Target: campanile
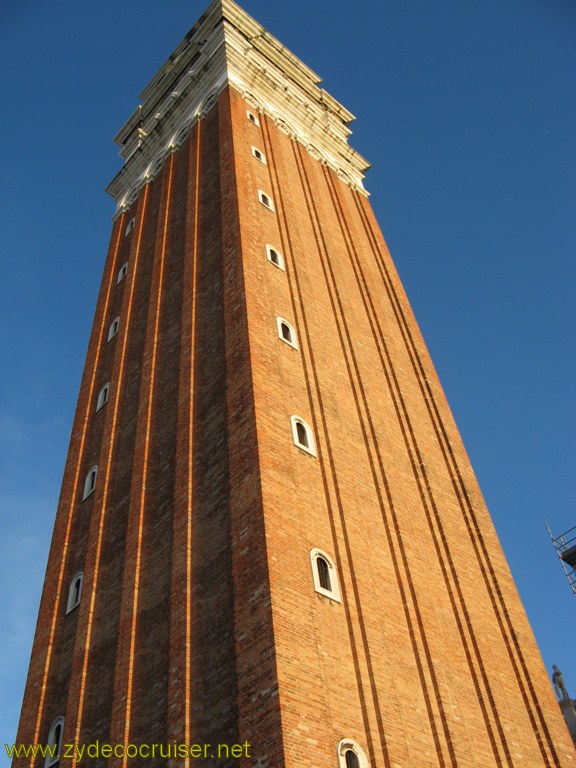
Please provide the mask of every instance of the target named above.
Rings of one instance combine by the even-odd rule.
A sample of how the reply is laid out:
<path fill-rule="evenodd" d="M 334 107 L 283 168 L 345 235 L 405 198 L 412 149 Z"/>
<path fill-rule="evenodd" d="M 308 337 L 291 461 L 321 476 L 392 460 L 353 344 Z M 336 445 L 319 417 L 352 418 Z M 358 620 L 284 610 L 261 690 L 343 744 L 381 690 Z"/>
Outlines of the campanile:
<path fill-rule="evenodd" d="M 13 766 L 186 767 L 199 764 L 243 768 L 558 768 L 575 764 L 574 750 L 483 499 L 424 342 L 371 209 L 362 179 L 368 163 L 348 145 L 352 115 L 320 86 L 320 78 L 231 0 L 214 0 L 141 94 L 141 104 L 116 136 L 125 164 L 108 188 L 116 203 L 113 229 L 81 386 L 56 520 L 17 741 L 58 745 L 60 757 L 16 759 Z M 78 762 L 78 748 L 96 744 L 101 751 Z"/>

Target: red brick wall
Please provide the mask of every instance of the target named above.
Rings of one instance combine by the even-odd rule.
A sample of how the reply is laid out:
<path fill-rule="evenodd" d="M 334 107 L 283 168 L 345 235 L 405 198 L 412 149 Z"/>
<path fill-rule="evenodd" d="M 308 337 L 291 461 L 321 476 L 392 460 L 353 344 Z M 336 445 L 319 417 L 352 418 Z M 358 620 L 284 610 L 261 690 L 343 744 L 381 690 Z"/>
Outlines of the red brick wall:
<path fill-rule="evenodd" d="M 374 768 L 445 766 L 561 766 L 573 764 L 574 752 L 481 495 L 428 354 L 367 201 L 262 115 L 260 128 L 246 119 L 246 104 L 236 91 L 227 90 L 114 227 L 74 424 L 18 736 L 21 743 L 44 741 L 53 718 L 66 714 L 65 741 L 251 743 L 251 759 L 213 761 L 212 765 L 270 768 L 337 765 L 336 746 L 344 736 L 357 740 Z M 327 551 L 338 569 L 342 598 L 340 604 L 314 592 L 309 553 L 315 546 Z M 290 416 L 302 416 L 313 428 L 319 456 L 312 457 L 292 444 Z M 69 581 L 79 569 L 85 573 L 81 605 L 65 617 Z M 278 339 L 276 316 L 286 318 L 298 332 L 298 350 Z M 82 502 L 85 475 L 93 464 L 99 465 L 96 491 Z M 281 250 L 287 262 L 283 272 L 266 260 L 266 242 Z M 105 381 L 111 382 L 109 402 L 96 414 L 96 397 Z M 258 188 L 271 195 L 277 210 L 269 212 L 257 199 Z M 108 325 L 119 315 L 119 334 L 107 343 Z M 252 144 L 266 153 L 267 165 L 251 156 Z M 127 277 L 117 285 L 118 268 L 128 260 Z M 125 226 L 134 216 L 135 229 L 125 237 Z M 131 761 L 92 761 L 121 767 Z"/>
<path fill-rule="evenodd" d="M 335 765 L 335 746 L 343 736 L 358 740 L 373 766 L 561 765 L 573 759 L 573 750 L 477 484 L 418 329 L 366 198 L 352 190 L 262 115 L 260 129 L 246 120 L 246 104 L 232 92 L 238 188 L 243 205 L 241 231 L 268 560 L 286 765 Z M 308 553 L 313 546 L 325 550 L 337 562 L 343 596 L 340 606 L 313 591 Z M 296 413 L 313 426 L 319 454 L 316 460 L 294 446 L 288 419 Z M 300 349 L 296 351 L 277 338 L 275 316 L 285 317 L 297 330 Z M 285 274 L 265 260 L 265 243 L 279 247 L 287 262 Z M 272 196 L 277 212 L 270 212 L 256 200 L 259 187 Z M 268 156 L 265 166 L 250 155 L 254 144 Z"/>

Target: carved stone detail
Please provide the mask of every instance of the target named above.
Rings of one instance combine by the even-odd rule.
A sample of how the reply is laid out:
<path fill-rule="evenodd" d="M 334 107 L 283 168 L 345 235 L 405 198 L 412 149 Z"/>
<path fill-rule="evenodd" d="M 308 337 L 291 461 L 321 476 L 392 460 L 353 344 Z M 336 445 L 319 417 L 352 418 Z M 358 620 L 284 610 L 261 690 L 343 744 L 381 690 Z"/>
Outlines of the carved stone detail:
<path fill-rule="evenodd" d="M 261 27 L 232 0 L 213 0 L 212 4 L 142 93 L 143 102 L 116 136 L 126 165 L 107 188 L 117 201 L 118 211 L 133 203 L 143 183 L 152 179 L 159 172 L 168 153 L 177 150 L 186 138 L 192 125 L 212 108 L 224 87 L 229 86 L 240 92 L 247 105 L 256 112 L 268 115 L 282 132 L 303 145 L 312 157 L 333 169 L 344 183 L 366 195 L 362 182 L 364 171 L 369 167 L 365 160 L 348 145 L 349 124 L 354 118 L 344 107 L 319 86 L 320 78 Z"/>

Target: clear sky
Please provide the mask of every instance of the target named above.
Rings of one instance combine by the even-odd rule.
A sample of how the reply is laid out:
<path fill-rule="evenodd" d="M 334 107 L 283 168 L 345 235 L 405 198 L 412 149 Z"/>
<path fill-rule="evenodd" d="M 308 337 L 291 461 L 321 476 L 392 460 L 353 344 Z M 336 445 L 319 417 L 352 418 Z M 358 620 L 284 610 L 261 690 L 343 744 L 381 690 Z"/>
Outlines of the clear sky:
<path fill-rule="evenodd" d="M 350 143 L 373 164 L 365 183 L 440 376 L 487 501 L 548 669 L 555 663 L 563 670 L 568 690 L 576 698 L 576 605 L 546 532 L 545 518 L 557 534 L 576 524 L 575 424 L 576 142 L 576 6 L 572 0 L 369 0 L 354 3 L 330 0 L 244 0 L 245 9 L 324 78 L 324 87 L 357 116 Z M 115 206 L 103 190 L 121 166 L 111 139 L 138 103 L 138 95 L 205 8 L 208 0 L 28 0 L 21 2 L 0 1 L 1 145 L 3 150 L 0 207 L 1 267 L 0 508 L 2 534 L 0 652 L 0 744 L 14 740 L 70 428 Z"/>

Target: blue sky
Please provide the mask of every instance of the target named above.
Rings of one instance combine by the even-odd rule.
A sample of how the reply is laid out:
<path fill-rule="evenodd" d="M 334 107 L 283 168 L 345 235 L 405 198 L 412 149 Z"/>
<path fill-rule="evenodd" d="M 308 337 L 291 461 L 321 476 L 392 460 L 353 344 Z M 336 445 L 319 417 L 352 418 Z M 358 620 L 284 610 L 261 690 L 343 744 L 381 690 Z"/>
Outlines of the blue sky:
<path fill-rule="evenodd" d="M 358 117 L 350 143 L 374 164 L 366 179 L 373 205 L 415 311 L 479 479 L 547 666 L 560 665 L 570 693 L 576 697 L 576 662 L 573 651 L 576 605 L 547 536 L 545 518 L 557 534 L 576 524 L 574 350 L 576 263 L 576 7 L 572 0 L 366 0 L 355 4 L 325 0 L 294 0 L 290 3 L 245 0 L 243 7 L 324 78 L 324 86 Z M 0 304 L 3 374 L 0 384 L 0 513 L 4 541 L 0 567 L 3 620 L 0 625 L 0 745 L 14 738 L 73 413 L 111 225 L 113 202 L 103 191 L 121 165 L 111 139 L 138 103 L 138 94 L 207 5 L 203 0 L 89 0 L 0 2 L 1 142 L 3 149 L 0 216 L 1 258 Z"/>

